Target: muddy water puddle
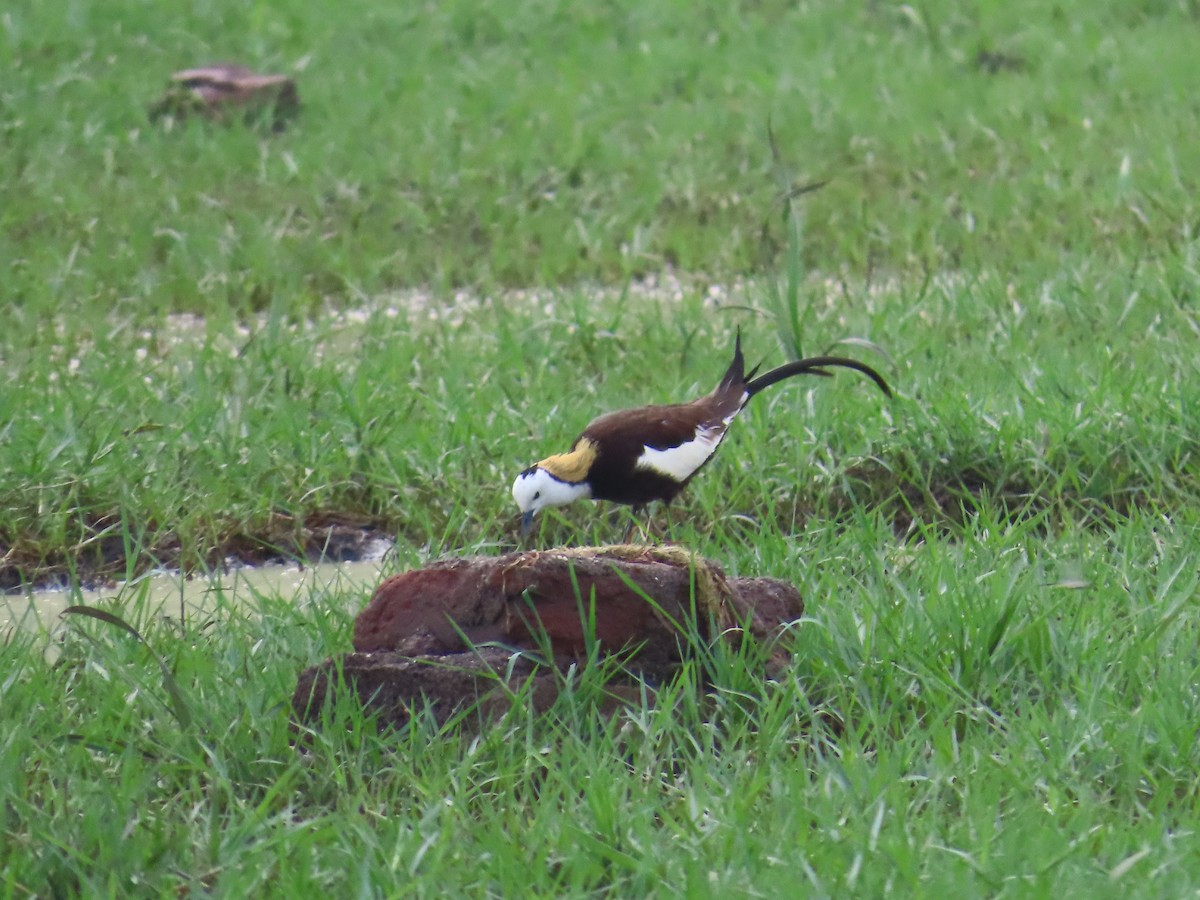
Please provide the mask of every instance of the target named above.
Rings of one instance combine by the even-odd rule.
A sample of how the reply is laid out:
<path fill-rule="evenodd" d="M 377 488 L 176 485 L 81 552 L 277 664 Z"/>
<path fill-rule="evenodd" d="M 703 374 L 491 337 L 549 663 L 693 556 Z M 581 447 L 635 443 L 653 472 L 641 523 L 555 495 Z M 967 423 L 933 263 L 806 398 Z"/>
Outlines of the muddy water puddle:
<path fill-rule="evenodd" d="M 97 590 L 47 589 L 16 595 L 0 595 L 0 643 L 14 631 L 49 632 L 61 626 L 63 611 L 73 605 L 93 606 L 143 622 L 157 616 L 191 620 L 211 614 L 219 608 L 244 608 L 253 612 L 264 598 L 291 598 L 299 604 L 319 595 L 342 594 L 362 596 L 359 605 L 364 604 L 381 578 L 382 558 L 368 560 L 299 566 L 294 564 L 236 568 L 209 576 L 184 577 L 176 573 L 153 573 L 131 582 Z"/>

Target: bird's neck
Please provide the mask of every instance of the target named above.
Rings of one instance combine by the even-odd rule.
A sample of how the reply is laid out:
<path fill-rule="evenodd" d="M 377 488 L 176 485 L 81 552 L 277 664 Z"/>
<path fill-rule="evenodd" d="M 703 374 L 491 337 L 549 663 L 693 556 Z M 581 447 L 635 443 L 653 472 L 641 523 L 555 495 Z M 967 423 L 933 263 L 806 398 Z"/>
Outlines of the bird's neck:
<path fill-rule="evenodd" d="M 585 481 L 591 468 L 597 457 L 599 448 L 595 442 L 587 438 L 581 438 L 568 453 L 553 455 L 536 464 L 561 482 L 575 484 Z"/>

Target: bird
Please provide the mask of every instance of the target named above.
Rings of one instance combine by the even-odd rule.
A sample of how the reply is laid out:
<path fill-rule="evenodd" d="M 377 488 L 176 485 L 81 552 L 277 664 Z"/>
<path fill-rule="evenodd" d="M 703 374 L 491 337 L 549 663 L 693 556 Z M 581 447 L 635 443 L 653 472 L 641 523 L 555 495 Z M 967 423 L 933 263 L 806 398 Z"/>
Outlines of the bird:
<path fill-rule="evenodd" d="M 832 376 L 826 369 L 839 366 L 865 374 L 890 398 L 893 393 L 884 378 L 870 366 L 853 359 L 835 356 L 817 356 L 789 362 L 756 377 L 759 366 L 746 373 L 739 328 L 732 361 L 718 385 L 708 394 L 690 402 L 626 409 L 601 415 L 586 426 L 567 452 L 548 457 L 520 471 L 511 490 L 521 514 L 521 535 L 528 535 L 538 512 L 546 508 L 564 506 L 583 499 L 601 500 L 632 506 L 635 514 L 648 504 L 658 500 L 668 505 L 715 455 L 733 421 L 754 395 L 779 382 L 798 375 Z"/>

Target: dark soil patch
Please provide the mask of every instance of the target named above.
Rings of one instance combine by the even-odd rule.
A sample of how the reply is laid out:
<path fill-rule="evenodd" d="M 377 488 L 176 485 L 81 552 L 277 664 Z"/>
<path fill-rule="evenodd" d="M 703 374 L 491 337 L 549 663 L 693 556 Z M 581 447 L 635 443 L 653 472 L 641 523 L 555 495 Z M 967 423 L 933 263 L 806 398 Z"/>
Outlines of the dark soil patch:
<path fill-rule="evenodd" d="M 177 531 L 149 526 L 130 559 L 128 533 L 116 516 L 91 517 L 81 525 L 81 540 L 68 549 L 48 549 L 37 542 L 20 538 L 10 541 L 7 535 L 0 534 L 0 591 L 8 592 L 78 583 L 85 588 L 109 585 L 118 580 L 159 568 L 189 573 L 199 570 L 215 570 L 243 565 L 256 565 L 302 561 L 308 563 L 359 561 L 378 548 L 380 542 L 393 540 L 381 520 L 350 514 L 324 513 L 301 520 L 285 514 L 274 514 L 265 522 L 252 524 L 230 521 L 214 523 L 215 532 L 204 549 L 186 545 Z"/>
<path fill-rule="evenodd" d="M 884 460 L 869 460 L 847 470 L 836 488 L 800 486 L 790 513 L 778 520 L 781 528 L 796 528 L 796 519 L 843 519 L 857 509 L 876 510 L 892 522 L 896 535 L 902 539 L 928 526 L 954 534 L 983 509 L 1001 521 L 1019 522 L 1042 518 L 1038 527 L 1053 528 L 1057 513 L 1068 514 L 1074 522 L 1104 527 L 1141 509 L 1170 506 L 1200 494 L 1200 481 L 1187 470 L 1165 472 L 1163 481 L 1151 484 L 1122 460 L 1112 460 L 1105 469 L 1067 481 L 984 454 L 970 458 L 946 459 L 933 463 L 902 455 Z M 74 583 L 87 587 L 103 585 L 156 568 L 190 572 L 278 562 L 357 561 L 377 542 L 405 536 L 402 523 L 383 516 L 324 510 L 301 517 L 280 513 L 252 522 L 228 520 L 205 523 L 203 532 L 184 537 L 177 530 L 151 523 L 138 531 L 110 515 L 85 518 L 77 525 L 79 538 L 71 547 L 49 546 L 47 541 L 0 531 L 0 592 Z M 499 516 L 489 537 L 516 541 L 515 531 Z"/>
<path fill-rule="evenodd" d="M 875 509 L 891 521 L 896 535 L 903 538 L 921 527 L 933 527 L 954 533 L 985 509 L 997 520 L 1015 524 L 1041 518 L 1047 531 L 1053 527 L 1057 513 L 1069 511 L 1074 522 L 1098 526 L 1166 501 L 1158 487 L 1099 474 L 1090 483 L 1065 485 L 1047 477 L 1037 480 L 998 461 L 984 460 L 964 464 L 949 462 L 930 471 L 902 471 L 874 459 L 847 470 L 843 489 L 812 500 L 813 515 L 838 517 L 854 508 Z"/>

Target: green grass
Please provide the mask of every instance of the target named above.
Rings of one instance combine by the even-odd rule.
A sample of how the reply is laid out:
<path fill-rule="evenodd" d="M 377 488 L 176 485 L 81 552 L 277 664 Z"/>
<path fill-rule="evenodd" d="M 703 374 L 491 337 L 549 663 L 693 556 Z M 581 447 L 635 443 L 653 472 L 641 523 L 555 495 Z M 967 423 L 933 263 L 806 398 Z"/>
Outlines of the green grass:
<path fill-rule="evenodd" d="M 0 61 L 6 69 L 0 214 L 6 293 L 26 305 L 130 309 L 297 308 L 412 283 L 525 286 L 623 277 L 672 265 L 690 273 L 758 272 L 783 244 L 766 130 L 772 122 L 785 160 L 797 182 L 830 181 L 803 201 L 809 220 L 804 262 L 830 271 L 901 267 L 929 272 L 1036 264 L 1051 270 L 1074 252 L 1138 259 L 1194 243 L 1197 213 L 1196 101 L 1191 86 L 1193 9 L 1189 3 L 1013 4 L 704 4 L 455 4 L 409 8 L 352 0 L 336 20 L 318 6 L 196 6 L 190 14 L 133 3 L 17 4 L 0 24 Z M 170 72 L 218 58 L 298 75 L 304 111 L 293 130 L 274 138 L 191 125 L 165 134 L 145 121 Z M 1013 69 L 980 65 L 979 53 L 1005 54 Z"/>
<path fill-rule="evenodd" d="M 229 556 L 292 556 L 314 526 L 338 520 L 396 534 L 395 567 L 516 545 L 509 487 L 519 468 L 566 445 L 597 412 L 707 392 L 725 369 L 739 324 L 751 363 L 835 346 L 881 367 L 898 392 L 890 403 L 854 373 L 777 387 L 756 400 L 674 511 L 674 536 L 736 573 L 792 579 L 808 601 L 787 674 L 765 685 L 753 663 L 720 648 L 651 703 L 608 722 L 588 708 L 597 673 L 583 672 L 549 716 L 517 712 L 477 736 L 439 732 L 427 721 L 383 738 L 346 702 L 296 751 L 286 708 L 298 671 L 346 648 L 362 595 L 342 589 L 270 596 L 185 623 L 151 615 L 135 596 L 121 611 L 155 651 L 107 624 L 74 616 L 54 638 L 17 632 L 0 644 L 0 889 L 6 895 L 623 895 L 1177 896 L 1197 890 L 1200 495 L 1196 204 L 1200 113 L 1191 90 L 1196 10 L 1191 3 L 1046 4 L 448 5 L 421 8 L 356 2 L 337 17 L 307 6 L 20 4 L 0 15 L 0 294 L 0 584 L 134 574 L 161 563 L 202 571 Z M 216 58 L 297 74 L 304 111 L 279 135 L 189 122 L 167 130 L 145 120 L 170 71 Z M 623 525 L 582 504 L 544 522 L 540 543 L 612 541 Z M 636 280 L 675 268 L 682 288 L 649 294 Z M 154 652 L 167 662 L 189 712 L 171 705 Z M 789 207 L 780 191 L 828 179 Z"/>
<path fill-rule="evenodd" d="M 608 889 L 627 895 L 831 893 L 1181 895 L 1196 884 L 1189 835 L 1196 811 L 1196 516 L 1174 523 L 1134 519 L 1104 535 L 1086 531 L 1046 541 L 1033 526 L 1012 528 L 986 521 L 954 538 L 930 533 L 918 552 L 895 547 L 887 524 L 867 517 L 854 528 L 810 533 L 802 550 L 779 535 L 763 541 L 765 553 L 793 561 L 813 615 L 795 629 L 796 662 L 789 676 L 765 687 L 730 654 L 717 654 L 713 699 L 701 705 L 687 679 L 657 705 L 601 722 L 570 694 L 544 719 L 519 712 L 475 739 L 441 735 L 422 725 L 383 740 L 347 705 L 331 713 L 302 757 L 291 748 L 284 708 L 295 669 L 346 643 L 355 597 L 264 598 L 260 609 L 224 609 L 219 628 L 147 626 L 150 642 L 167 655 L 196 719 L 190 731 L 170 712 L 156 665 L 141 645 L 95 623 L 74 624 L 62 658 L 48 671 L 24 637 L 6 653 L 4 742 L 6 874 L 10 888 L 86 894 L 211 888 L 223 894 L 300 891 L 557 895 Z"/>

